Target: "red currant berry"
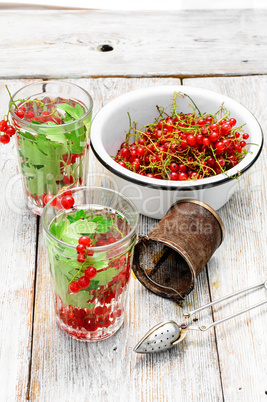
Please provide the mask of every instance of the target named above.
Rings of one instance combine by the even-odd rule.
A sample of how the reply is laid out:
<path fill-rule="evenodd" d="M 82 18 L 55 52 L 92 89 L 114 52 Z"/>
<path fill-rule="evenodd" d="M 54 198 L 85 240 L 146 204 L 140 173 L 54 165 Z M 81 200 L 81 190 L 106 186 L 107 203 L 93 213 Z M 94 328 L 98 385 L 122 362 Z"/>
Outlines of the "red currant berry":
<path fill-rule="evenodd" d="M 240 141 L 240 145 L 241 147 L 245 147 L 246 146 L 246 142 L 244 141 Z"/>
<path fill-rule="evenodd" d="M 5 132 L 7 128 L 7 121 L 6 120 L 2 120 L 1 122 L 0 120 L 0 130 L 1 132 Z"/>
<path fill-rule="evenodd" d="M 186 173 L 187 171 L 187 166 L 183 164 L 179 164 L 178 168 L 179 172 L 181 172 Z"/>
<path fill-rule="evenodd" d="M 6 134 L 3 134 L 0 138 L 0 142 L 4 144 L 6 144 L 10 142 L 10 136 Z"/>
<path fill-rule="evenodd" d="M 122 148 L 120 152 L 120 153 L 122 157 L 127 159 L 128 158 L 130 157 L 130 153 L 129 149 L 125 147 L 126 148 Z"/>
<path fill-rule="evenodd" d="M 196 145 L 197 141 L 195 136 L 191 134 L 189 135 L 188 135 L 186 140 L 188 145 L 192 146 Z"/>
<path fill-rule="evenodd" d="M 10 126 L 8 126 L 6 130 L 6 134 L 10 136 L 13 136 L 15 133 L 16 132 L 14 127 Z"/>
<path fill-rule="evenodd" d="M 126 168 L 127 168 L 126 164 L 124 163 L 126 162 L 120 161 L 119 160 L 118 164 L 123 167 Z"/>
<path fill-rule="evenodd" d="M 182 180 L 183 181 L 188 179 L 188 177 L 186 173 L 182 172 L 181 173 L 180 171 L 178 180 Z"/>
<path fill-rule="evenodd" d="M 26 111 L 25 117 L 29 119 L 32 119 L 34 116 L 35 118 L 35 116 L 34 112 L 30 111 L 28 111 L 27 113 Z"/>
<path fill-rule="evenodd" d="M 96 276 L 97 272 L 96 268 L 92 266 L 88 266 L 85 270 L 84 275 L 86 276 L 90 279 L 94 278 Z"/>
<path fill-rule="evenodd" d="M 108 243 L 112 244 L 113 243 L 117 241 L 116 238 L 112 237 L 109 237 L 108 239 Z"/>
<path fill-rule="evenodd" d="M 210 139 L 206 137 L 204 137 L 203 140 L 203 142 L 202 142 L 204 146 L 209 146 L 210 144 Z"/>
<path fill-rule="evenodd" d="M 70 291 L 73 293 L 78 293 L 81 289 L 77 282 L 75 281 L 73 281 L 69 286 Z"/>
<path fill-rule="evenodd" d="M 217 141 L 219 142 L 216 142 L 215 146 L 217 151 L 221 152 L 222 151 L 224 150 L 224 145 L 222 141 Z"/>
<path fill-rule="evenodd" d="M 178 169 L 178 164 L 174 162 L 172 163 L 171 163 L 169 167 L 172 172 L 176 172 Z"/>
<path fill-rule="evenodd" d="M 96 246 L 99 247 L 101 247 L 107 245 L 108 243 L 104 240 L 99 240 L 96 242 Z"/>
<path fill-rule="evenodd" d="M 80 244 L 78 244 L 76 248 L 77 252 L 80 254 L 85 254 L 86 250 L 86 247 L 84 245 Z"/>
<path fill-rule="evenodd" d="M 85 276 L 83 276 L 79 278 L 78 281 L 78 285 L 79 285 L 81 289 L 85 289 L 86 288 L 90 285 L 90 281 L 89 277 Z"/>
<path fill-rule="evenodd" d="M 84 254 L 78 254 L 77 259 L 78 262 L 81 263 L 85 262 L 86 258 Z"/>
<path fill-rule="evenodd" d="M 25 114 L 22 108 L 19 108 L 15 113 L 19 118 L 23 119 Z"/>
<path fill-rule="evenodd" d="M 236 125 L 236 119 L 232 118 L 230 118 L 229 121 L 229 123 L 231 126 L 232 127 Z"/>
<path fill-rule="evenodd" d="M 169 176 L 170 180 L 175 180 L 173 181 L 179 180 L 179 173 L 177 172 L 171 172 Z"/>
<path fill-rule="evenodd" d="M 81 236 L 78 241 L 79 244 L 85 246 L 85 247 L 89 247 L 91 244 L 91 239 L 87 236 Z"/>
<path fill-rule="evenodd" d="M 219 139 L 219 135 L 218 133 L 214 131 L 214 132 L 211 133 L 209 137 L 209 140 L 213 142 L 215 142 Z"/>
<path fill-rule="evenodd" d="M 249 134 L 248 133 L 244 133 L 243 135 L 243 139 L 246 140 L 249 138 Z"/>
<path fill-rule="evenodd" d="M 61 202 L 62 207 L 65 209 L 69 209 L 73 206 L 75 202 L 73 197 L 71 196 L 63 196 Z"/>
<path fill-rule="evenodd" d="M 55 196 L 51 194 L 47 194 L 44 198 L 44 203 L 45 205 Z M 50 205 L 54 207 L 57 205 L 57 199 L 53 200 L 55 201 L 52 201 Z"/>

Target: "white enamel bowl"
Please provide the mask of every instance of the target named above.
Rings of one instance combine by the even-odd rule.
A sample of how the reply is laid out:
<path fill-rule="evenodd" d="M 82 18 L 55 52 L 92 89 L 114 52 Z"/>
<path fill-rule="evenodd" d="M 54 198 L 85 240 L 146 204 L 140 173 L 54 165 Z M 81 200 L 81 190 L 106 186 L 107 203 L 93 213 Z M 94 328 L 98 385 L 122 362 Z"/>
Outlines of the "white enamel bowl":
<path fill-rule="evenodd" d="M 94 118 L 91 129 L 91 147 L 97 158 L 106 169 L 106 174 L 109 178 L 111 187 L 128 197 L 134 202 L 140 213 L 153 218 L 161 219 L 166 213 L 169 208 L 176 200 L 188 198 L 197 199 L 207 204 L 216 210 L 223 206 L 229 199 L 233 193 L 239 179 L 230 178 L 238 173 L 242 174 L 252 166 L 260 154 L 263 144 L 263 135 L 259 123 L 249 110 L 234 100 L 221 94 L 198 88 L 186 86 L 156 86 L 132 91 L 118 97 L 103 107 Z M 244 131 L 249 133 L 249 152 L 239 164 L 227 171 L 227 175 L 221 174 L 208 178 L 191 181 L 172 181 L 149 178 L 130 171 L 122 167 L 112 159 L 117 152 L 125 138 L 126 133 L 129 129 L 129 113 L 132 122 L 137 122 L 140 128 L 144 125 L 153 122 L 158 115 L 156 105 L 164 107 L 167 112 L 171 112 L 170 107 L 173 101 L 173 94 L 180 91 L 190 96 L 194 101 L 201 113 L 215 114 L 219 109 L 223 105 L 237 121 L 237 127 L 245 123 Z M 178 112 L 190 113 L 193 109 L 188 105 L 191 103 L 188 97 L 177 97 Z"/>

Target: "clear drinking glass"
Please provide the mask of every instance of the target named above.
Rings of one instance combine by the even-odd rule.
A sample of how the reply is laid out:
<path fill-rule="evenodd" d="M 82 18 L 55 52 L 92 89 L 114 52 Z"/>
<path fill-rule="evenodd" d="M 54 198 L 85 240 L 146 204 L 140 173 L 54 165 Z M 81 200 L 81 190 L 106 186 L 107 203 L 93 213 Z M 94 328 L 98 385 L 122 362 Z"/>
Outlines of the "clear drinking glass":
<path fill-rule="evenodd" d="M 139 215 L 133 203 L 122 195 L 112 190 L 98 187 L 80 187 L 59 194 L 46 205 L 42 214 L 42 222 L 49 260 L 57 322 L 60 328 L 73 338 L 85 341 L 96 341 L 105 339 L 116 333 L 123 323 L 132 263 L 133 252 L 137 235 Z M 66 200 L 71 203 L 66 205 Z"/>
<path fill-rule="evenodd" d="M 85 180 L 87 173 L 88 166 L 89 138 L 92 114 L 93 101 L 89 93 L 81 87 L 71 83 L 60 81 L 47 81 L 30 84 L 17 91 L 12 97 L 10 104 L 10 110 L 13 123 L 16 129 L 16 141 L 20 171 L 22 174 L 27 205 L 31 211 L 40 215 L 44 206 L 54 195 L 63 189 L 67 189 L 87 184 Z"/>

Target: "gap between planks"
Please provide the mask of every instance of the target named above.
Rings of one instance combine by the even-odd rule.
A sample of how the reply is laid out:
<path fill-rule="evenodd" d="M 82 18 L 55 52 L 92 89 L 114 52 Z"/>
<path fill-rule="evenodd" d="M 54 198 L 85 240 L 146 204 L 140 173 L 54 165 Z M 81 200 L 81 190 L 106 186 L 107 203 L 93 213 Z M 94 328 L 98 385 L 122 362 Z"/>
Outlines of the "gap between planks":
<path fill-rule="evenodd" d="M 26 400 L 30 400 L 31 377 L 32 373 L 32 364 L 33 348 L 34 330 L 35 308 L 36 293 L 37 281 L 38 259 L 39 238 L 40 220 L 40 216 L 37 216 L 36 223 L 36 237 L 35 258 L 35 265 L 34 278 L 33 299 L 32 314 L 31 329 L 31 333 L 30 337 L 31 337 L 29 365 L 28 375 L 28 379 L 26 391 L 26 397 L 25 395 Z"/>

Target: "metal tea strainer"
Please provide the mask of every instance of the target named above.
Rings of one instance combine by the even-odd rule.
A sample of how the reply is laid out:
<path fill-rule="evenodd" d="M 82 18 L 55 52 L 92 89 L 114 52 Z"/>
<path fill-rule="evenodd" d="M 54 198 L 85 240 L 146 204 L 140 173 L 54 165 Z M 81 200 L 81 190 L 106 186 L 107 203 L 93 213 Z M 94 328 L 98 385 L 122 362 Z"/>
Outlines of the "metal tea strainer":
<path fill-rule="evenodd" d="M 159 324 L 150 329 L 146 335 L 138 342 L 134 349 L 135 353 L 152 353 L 164 351 L 169 349 L 181 342 L 187 334 L 187 330 L 192 330 L 205 331 L 213 327 L 248 311 L 267 303 L 267 299 L 260 302 L 236 313 L 220 320 L 207 325 L 197 326 L 188 326 L 184 321 L 198 312 L 203 310 L 218 303 L 240 294 L 251 290 L 263 287 L 267 290 L 267 280 L 264 283 L 258 284 L 225 296 L 190 312 L 184 313 L 184 319 L 183 323 L 179 324 L 171 320 Z"/>

